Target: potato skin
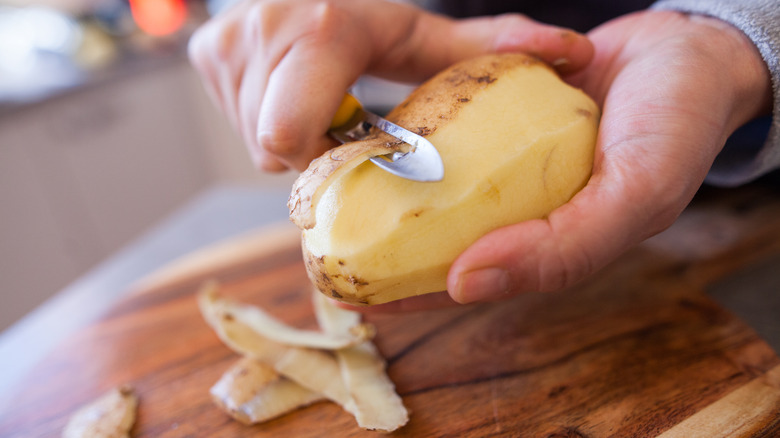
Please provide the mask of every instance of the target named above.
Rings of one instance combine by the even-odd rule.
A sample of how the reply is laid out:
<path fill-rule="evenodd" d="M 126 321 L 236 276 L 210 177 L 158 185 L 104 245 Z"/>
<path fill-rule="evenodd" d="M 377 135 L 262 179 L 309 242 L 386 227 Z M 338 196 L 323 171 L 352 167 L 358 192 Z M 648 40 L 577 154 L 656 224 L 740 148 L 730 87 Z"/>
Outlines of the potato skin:
<path fill-rule="evenodd" d="M 306 246 L 305 241 L 302 241 L 302 251 L 308 277 L 317 289 L 327 296 L 346 303 L 357 306 L 365 306 L 371 304 L 366 296 L 362 296 L 343 286 L 336 283 L 335 279 L 346 274 L 338 273 L 330 273 L 326 266 L 325 260 L 327 256 L 317 256 L 311 253 Z M 354 290 L 368 285 L 368 282 L 355 277 L 348 277 L 347 281 L 353 284 Z"/>
<path fill-rule="evenodd" d="M 453 120 L 461 108 L 472 100 L 474 94 L 483 90 L 495 82 L 504 72 L 522 66 L 543 66 L 554 71 L 540 60 L 531 56 L 517 53 L 518 54 L 503 54 L 487 55 L 462 62 L 441 72 L 416 89 L 400 104 L 386 116 L 389 120 L 424 137 L 430 135 L 440 127 Z"/>
<path fill-rule="evenodd" d="M 394 141 L 388 134 L 374 134 L 369 138 L 362 141 L 348 143 L 330 150 L 311 162 L 309 167 L 296 180 L 287 204 L 290 214 L 291 221 L 302 230 L 311 229 L 316 225 L 314 210 L 317 201 L 316 195 L 323 192 L 327 185 L 328 180 L 341 172 L 346 172 L 372 157 L 404 150 L 398 140 Z"/>

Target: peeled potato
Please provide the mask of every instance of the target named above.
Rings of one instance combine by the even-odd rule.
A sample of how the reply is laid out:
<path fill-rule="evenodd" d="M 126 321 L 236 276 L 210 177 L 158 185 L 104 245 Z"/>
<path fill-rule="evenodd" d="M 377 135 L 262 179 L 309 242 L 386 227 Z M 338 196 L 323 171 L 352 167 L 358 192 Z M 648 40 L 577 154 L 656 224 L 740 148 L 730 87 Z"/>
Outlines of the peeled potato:
<path fill-rule="evenodd" d="M 440 152 L 446 173 L 442 182 L 413 182 L 388 173 L 367 161 L 369 157 L 405 147 L 387 134 L 377 133 L 363 141 L 345 144 L 317 158 L 295 183 L 289 204 L 292 219 L 303 231 L 303 250 L 309 277 L 323 294 L 351 304 L 372 305 L 446 289 L 446 275 L 454 259 L 478 238 L 499 227 L 543 217 L 566 202 L 584 186 L 591 175 L 600 109 L 585 93 L 564 83 L 545 63 L 521 54 L 487 55 L 454 65 L 423 84 L 386 117 L 390 120 L 427 138 Z"/>

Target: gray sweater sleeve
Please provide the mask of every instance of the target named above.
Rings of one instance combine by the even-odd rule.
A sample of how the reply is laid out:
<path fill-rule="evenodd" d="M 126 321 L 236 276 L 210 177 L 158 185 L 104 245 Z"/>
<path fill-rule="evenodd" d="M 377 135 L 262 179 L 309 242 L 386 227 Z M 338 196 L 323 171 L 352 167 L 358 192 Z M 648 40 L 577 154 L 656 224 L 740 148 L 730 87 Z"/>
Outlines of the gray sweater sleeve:
<path fill-rule="evenodd" d="M 757 47 L 768 67 L 772 78 L 774 110 L 771 125 L 768 136 L 763 146 L 752 150 L 748 148 L 727 146 L 718 156 L 707 178 L 708 183 L 719 185 L 738 185 L 749 181 L 780 167 L 780 1 L 776 0 L 659 0 L 651 7 L 655 9 L 674 10 L 682 12 L 706 15 L 718 18 L 740 29 Z"/>

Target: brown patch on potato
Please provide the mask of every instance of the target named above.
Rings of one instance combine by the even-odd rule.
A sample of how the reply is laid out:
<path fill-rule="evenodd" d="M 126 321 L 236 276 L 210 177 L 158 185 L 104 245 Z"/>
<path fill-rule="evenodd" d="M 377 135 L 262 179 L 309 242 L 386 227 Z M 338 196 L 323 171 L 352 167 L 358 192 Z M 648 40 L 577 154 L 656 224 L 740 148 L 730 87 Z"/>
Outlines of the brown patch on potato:
<path fill-rule="evenodd" d="M 577 114 L 582 116 L 586 118 L 590 118 L 594 116 L 593 112 L 587 109 L 581 108 L 576 108 L 576 110 L 575 110 Z"/>
<path fill-rule="evenodd" d="M 332 285 L 333 283 L 333 278 L 337 278 L 337 275 L 327 275 L 327 274 L 323 272 L 324 273 L 320 273 L 320 276 L 321 284 L 326 285 Z"/>
<path fill-rule="evenodd" d="M 492 201 L 499 203 L 501 198 L 501 193 L 498 187 L 492 181 L 488 180 L 486 186 L 482 188 L 482 192 L 485 198 Z"/>
<path fill-rule="evenodd" d="M 432 129 L 426 126 L 421 126 L 423 127 L 417 127 L 415 131 L 419 135 L 424 137 L 430 135 L 433 131 Z"/>
<path fill-rule="evenodd" d="M 473 98 L 474 93 L 481 91 L 500 79 L 504 72 L 517 68 L 523 68 L 534 65 L 546 65 L 538 59 L 524 54 L 499 54 L 487 55 L 465 61 L 442 72 L 430 79 L 422 86 L 413 91 L 401 105 L 389 113 L 387 118 L 400 126 L 422 126 L 418 121 L 435 114 L 432 123 L 423 125 L 434 131 L 443 124 L 453 119 L 464 104 L 468 104 Z"/>
<path fill-rule="evenodd" d="M 549 168 L 549 164 L 551 159 L 558 147 L 558 145 L 554 145 L 556 146 L 551 147 L 546 156 L 544 161 L 543 168 L 542 183 L 543 181 L 543 189 L 548 192 L 548 179 L 547 172 Z"/>
<path fill-rule="evenodd" d="M 348 276 L 347 281 L 351 284 L 355 286 L 365 286 L 369 284 L 369 282 L 353 275 L 349 275 L 351 276 Z"/>
<path fill-rule="evenodd" d="M 485 83 L 490 84 L 498 80 L 494 77 L 490 75 L 484 75 L 477 78 L 476 79 L 478 83 Z"/>
<path fill-rule="evenodd" d="M 412 210 L 406 212 L 400 217 L 400 221 L 404 221 L 412 218 L 416 218 L 423 214 L 429 208 L 420 208 Z"/>
<path fill-rule="evenodd" d="M 358 277 L 353 276 L 345 278 L 343 274 L 336 272 L 329 272 L 326 266 L 326 256 L 316 256 L 309 251 L 304 243 L 302 246 L 304 263 L 305 263 L 307 275 L 316 289 L 325 295 L 346 303 L 357 305 L 364 305 L 369 304 L 361 297 L 356 296 L 356 288 L 368 285 L 368 282 Z M 338 267 L 340 260 L 336 260 L 336 264 L 330 264 Z"/>

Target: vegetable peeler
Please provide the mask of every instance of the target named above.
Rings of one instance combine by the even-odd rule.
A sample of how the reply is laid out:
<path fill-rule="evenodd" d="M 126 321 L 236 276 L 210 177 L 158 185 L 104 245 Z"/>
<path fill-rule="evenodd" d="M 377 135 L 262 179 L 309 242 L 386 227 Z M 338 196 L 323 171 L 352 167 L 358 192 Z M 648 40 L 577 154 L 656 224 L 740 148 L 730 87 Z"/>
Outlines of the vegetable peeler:
<path fill-rule="evenodd" d="M 442 181 L 444 174 L 443 163 L 437 150 L 431 142 L 420 136 L 364 109 L 360 102 L 352 94 L 346 93 L 331 123 L 329 130 L 330 135 L 343 143 L 362 140 L 369 134 L 371 127 L 375 127 L 402 141 L 411 145 L 412 149 L 407 152 L 398 152 L 369 158 L 373 163 L 384 170 L 400 177 L 415 181 L 428 182 Z"/>

